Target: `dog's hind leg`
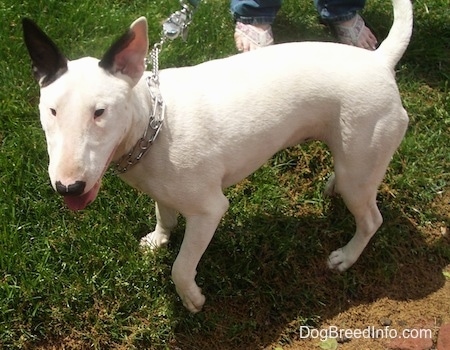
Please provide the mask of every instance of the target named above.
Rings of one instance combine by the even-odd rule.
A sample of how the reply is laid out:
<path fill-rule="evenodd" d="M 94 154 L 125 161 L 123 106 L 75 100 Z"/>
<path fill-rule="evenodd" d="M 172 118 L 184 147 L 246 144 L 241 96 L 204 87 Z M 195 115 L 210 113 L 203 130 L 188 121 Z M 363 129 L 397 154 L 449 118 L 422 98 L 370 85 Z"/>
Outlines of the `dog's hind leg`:
<path fill-rule="evenodd" d="M 214 195 L 208 194 L 208 198 L 203 198 L 201 208 L 196 208 L 196 212 L 192 212 L 186 216 L 186 229 L 184 238 L 178 255 L 173 265 L 172 272 L 172 277 L 178 293 L 182 300 L 184 305 L 189 311 L 194 312 L 200 311 L 205 301 L 205 298 L 195 281 L 196 271 L 197 266 L 202 256 L 210 242 L 219 223 L 222 217 L 228 208 L 229 204 L 227 199 L 221 191 L 220 194 Z"/>
<path fill-rule="evenodd" d="M 360 128 L 356 129 L 352 132 L 349 128 L 336 128 L 337 132 L 328 144 L 334 157 L 335 173 L 327 185 L 326 192 L 335 192 L 340 194 L 349 210 L 354 216 L 356 224 L 356 231 L 352 239 L 343 247 L 331 253 L 328 260 L 328 266 L 339 271 L 346 271 L 358 258 L 383 221 L 381 214 L 377 206 L 376 199 L 378 188 L 383 179 L 391 158 L 401 142 L 408 125 L 408 117 L 405 110 L 401 106 L 400 98 L 397 102 L 391 99 L 392 107 L 384 116 L 378 119 L 362 119 Z M 370 125 L 371 121 L 376 123 Z"/>
<path fill-rule="evenodd" d="M 355 217 L 356 227 L 356 231 L 352 239 L 343 247 L 331 253 L 328 259 L 328 264 L 329 268 L 337 270 L 341 272 L 349 268 L 358 258 L 370 240 L 382 223 L 382 217 L 376 203 L 376 186 L 372 183 L 355 182 L 359 179 L 351 178 L 347 178 L 344 185 L 338 185 L 338 191 L 342 196 L 348 208 Z M 336 175 L 338 180 L 340 175 Z"/>
<path fill-rule="evenodd" d="M 177 219 L 178 213 L 173 209 L 165 206 L 160 203 L 156 202 L 155 205 L 156 211 L 156 215 L 157 223 L 154 231 L 148 234 L 141 239 L 140 244 L 142 248 L 146 248 L 153 249 L 167 245 L 169 241 L 171 231 L 177 224 Z"/>
<path fill-rule="evenodd" d="M 372 237 L 381 225 L 383 220 L 376 202 L 377 190 L 384 176 L 388 165 L 403 135 L 402 129 L 398 128 L 397 132 L 382 136 L 375 147 L 367 144 L 363 147 L 361 142 L 349 146 L 350 152 L 338 152 L 334 155 L 335 173 L 327 185 L 326 192 L 335 192 L 341 195 L 347 207 L 354 216 L 356 225 L 356 231 L 352 239 L 343 247 L 331 253 L 328 260 L 328 266 L 339 271 L 345 271 L 356 261 Z"/>

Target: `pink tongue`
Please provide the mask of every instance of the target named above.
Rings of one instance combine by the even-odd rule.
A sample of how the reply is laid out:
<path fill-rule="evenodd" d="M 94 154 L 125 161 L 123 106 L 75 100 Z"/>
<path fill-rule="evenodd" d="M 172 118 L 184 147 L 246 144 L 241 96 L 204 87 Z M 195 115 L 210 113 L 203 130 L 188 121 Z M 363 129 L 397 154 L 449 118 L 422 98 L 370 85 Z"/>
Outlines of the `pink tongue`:
<path fill-rule="evenodd" d="M 100 186 L 100 181 L 98 181 L 91 190 L 84 194 L 80 196 L 66 196 L 65 195 L 64 200 L 69 209 L 76 211 L 81 210 L 87 207 L 90 203 L 94 201 L 98 193 Z"/>

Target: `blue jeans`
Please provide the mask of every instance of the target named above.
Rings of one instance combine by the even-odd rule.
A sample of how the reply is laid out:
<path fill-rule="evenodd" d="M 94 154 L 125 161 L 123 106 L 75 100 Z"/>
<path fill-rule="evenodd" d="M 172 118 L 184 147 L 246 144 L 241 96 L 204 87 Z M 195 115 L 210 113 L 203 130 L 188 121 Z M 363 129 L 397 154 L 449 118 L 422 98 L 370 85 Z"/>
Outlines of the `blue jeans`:
<path fill-rule="evenodd" d="M 274 20 L 280 8 L 281 8 L 282 0 L 231 0 L 230 7 L 232 13 L 235 20 L 247 24 L 271 24 Z M 324 21 L 329 23 L 346 21 L 354 17 L 358 11 L 362 10 L 365 4 L 365 0 L 313 0 L 315 6 L 320 16 Z"/>

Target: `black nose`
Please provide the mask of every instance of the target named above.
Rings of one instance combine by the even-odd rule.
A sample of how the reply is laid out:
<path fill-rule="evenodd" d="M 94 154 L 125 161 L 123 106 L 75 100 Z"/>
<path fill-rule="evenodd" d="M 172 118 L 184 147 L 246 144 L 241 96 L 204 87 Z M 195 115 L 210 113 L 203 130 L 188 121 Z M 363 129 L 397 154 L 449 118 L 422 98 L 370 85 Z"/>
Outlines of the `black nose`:
<path fill-rule="evenodd" d="M 56 189 L 58 193 L 64 196 L 76 196 L 81 195 L 84 191 L 86 184 L 84 181 L 77 181 L 74 183 L 67 186 L 63 185 L 59 180 L 55 184 Z"/>

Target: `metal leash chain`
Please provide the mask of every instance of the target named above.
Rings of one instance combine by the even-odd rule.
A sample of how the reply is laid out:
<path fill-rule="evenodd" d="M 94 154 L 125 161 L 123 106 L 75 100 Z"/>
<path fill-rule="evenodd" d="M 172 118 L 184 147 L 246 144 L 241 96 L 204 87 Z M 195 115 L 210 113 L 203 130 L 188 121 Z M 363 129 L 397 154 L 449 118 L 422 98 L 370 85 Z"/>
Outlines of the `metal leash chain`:
<path fill-rule="evenodd" d="M 146 79 L 147 84 L 151 95 L 153 108 L 150 115 L 148 126 L 143 135 L 131 150 L 123 156 L 120 159 L 115 165 L 115 174 L 122 174 L 126 172 L 133 166 L 139 162 L 145 154 L 158 135 L 163 124 L 165 112 L 165 105 L 160 92 L 159 85 L 159 54 L 165 41 L 168 39 L 172 40 L 180 36 L 185 40 L 187 36 L 187 26 L 191 23 L 194 10 L 184 0 L 180 0 L 182 9 L 173 13 L 163 24 L 163 28 L 160 41 L 154 45 L 145 61 L 146 66 L 152 65 L 152 72 Z"/>

